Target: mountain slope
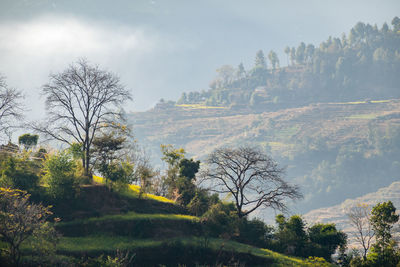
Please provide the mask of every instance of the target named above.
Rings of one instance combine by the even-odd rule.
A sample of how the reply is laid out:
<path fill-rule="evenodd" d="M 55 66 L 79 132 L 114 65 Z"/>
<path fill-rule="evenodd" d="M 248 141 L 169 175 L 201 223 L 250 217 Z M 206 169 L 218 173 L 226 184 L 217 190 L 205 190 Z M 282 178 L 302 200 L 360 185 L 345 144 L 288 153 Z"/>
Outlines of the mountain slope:
<path fill-rule="evenodd" d="M 320 103 L 297 108 L 284 109 L 271 112 L 256 112 L 249 110 L 192 106 L 158 106 L 151 111 L 129 114 L 137 139 L 152 155 L 153 162 L 159 162 L 161 155 L 159 149 L 160 144 L 170 144 L 185 148 L 189 155 L 203 160 L 215 148 L 226 145 L 250 145 L 258 147 L 272 156 L 283 166 L 287 166 L 287 178 L 300 185 L 306 198 L 297 206 L 300 213 L 315 208 L 336 204 L 348 198 L 357 197 L 387 185 L 399 179 L 400 165 L 398 158 L 400 150 L 400 100 L 392 100 L 363 101 L 340 103 Z"/>
<path fill-rule="evenodd" d="M 337 205 L 329 207 L 313 210 L 304 215 L 305 220 L 310 223 L 322 222 L 323 223 L 334 223 L 341 229 L 348 233 L 350 238 L 349 243 L 350 247 L 357 246 L 353 237 L 354 227 L 352 227 L 346 214 L 352 207 L 355 207 L 360 204 L 366 204 L 370 207 L 372 207 L 379 203 L 388 201 L 392 201 L 394 205 L 399 212 L 400 206 L 400 182 L 398 181 L 393 183 L 387 187 L 381 188 L 377 191 L 354 199 L 348 199 L 341 203 Z"/>

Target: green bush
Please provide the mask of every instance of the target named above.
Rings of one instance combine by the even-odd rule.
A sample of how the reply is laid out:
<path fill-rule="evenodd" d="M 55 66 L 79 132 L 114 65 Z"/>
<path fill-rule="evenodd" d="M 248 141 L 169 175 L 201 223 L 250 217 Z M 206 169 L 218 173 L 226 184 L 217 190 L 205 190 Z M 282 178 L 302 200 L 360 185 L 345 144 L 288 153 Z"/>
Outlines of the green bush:
<path fill-rule="evenodd" d="M 265 248 L 270 247 L 270 245 L 273 235 L 272 236 L 273 227 L 266 224 L 261 220 L 256 218 L 249 220 L 246 217 L 241 219 L 239 226 L 240 235 L 237 239 L 237 241 L 248 244 L 256 246 Z"/>
<path fill-rule="evenodd" d="M 65 152 L 60 152 L 46 157 L 44 164 L 44 180 L 48 187 L 48 192 L 50 196 L 53 200 L 70 200 L 75 198 L 77 190 L 77 181 L 75 175 L 77 166 L 75 162 L 72 158 L 70 154 Z"/>
<path fill-rule="evenodd" d="M 9 187 L 28 191 L 32 193 L 37 190 L 39 178 L 37 174 L 39 168 L 36 166 L 36 162 L 32 161 L 26 156 L 22 154 L 22 157 L 10 156 L 4 158 L 1 164 L 0 181 L 0 185 L 4 187 Z"/>
<path fill-rule="evenodd" d="M 187 206 L 187 208 L 192 215 L 199 216 L 203 215 L 208 209 L 209 207 L 209 198 L 204 190 L 196 190 L 195 196 L 192 198 L 190 202 Z"/>
<path fill-rule="evenodd" d="M 216 237 L 230 238 L 239 235 L 239 230 L 238 228 L 239 224 L 239 220 L 237 216 L 235 207 L 233 203 L 226 204 L 221 202 L 211 206 L 209 210 L 202 217 L 204 225 L 203 232 L 204 230 L 204 235 Z"/>
<path fill-rule="evenodd" d="M 320 256 L 313 254 L 308 254 L 307 250 L 308 240 L 308 236 L 306 232 L 306 228 L 305 223 L 302 218 L 298 215 L 291 216 L 288 220 L 282 214 L 276 215 L 276 221 L 278 228 L 275 234 L 275 238 L 277 241 L 276 247 L 275 249 L 286 254 L 305 257 L 311 255 L 316 256 Z"/>
<path fill-rule="evenodd" d="M 337 230 L 335 224 L 326 224 L 318 223 L 309 228 L 308 231 L 309 238 L 311 242 L 310 248 L 311 250 L 308 254 L 319 257 L 324 257 L 326 260 L 331 261 L 331 255 L 333 255 L 338 247 L 346 244 L 347 240 L 347 235 L 343 232 Z"/>

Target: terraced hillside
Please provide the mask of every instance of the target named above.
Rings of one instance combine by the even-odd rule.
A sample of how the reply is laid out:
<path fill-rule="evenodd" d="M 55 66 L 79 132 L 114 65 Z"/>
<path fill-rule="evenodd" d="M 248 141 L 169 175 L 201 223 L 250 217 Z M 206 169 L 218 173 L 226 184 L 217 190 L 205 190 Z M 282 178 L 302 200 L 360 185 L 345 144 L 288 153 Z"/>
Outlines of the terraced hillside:
<path fill-rule="evenodd" d="M 248 144 L 259 147 L 272 155 L 282 165 L 287 167 L 287 177 L 301 186 L 306 197 L 304 202 L 298 204 L 298 211 L 304 212 L 310 209 L 336 204 L 350 197 L 357 197 L 387 185 L 399 178 L 396 174 L 400 172 L 397 160 L 391 157 L 399 151 L 400 142 L 396 141 L 400 132 L 400 99 L 376 100 L 340 103 L 326 103 L 314 104 L 298 108 L 285 109 L 276 111 L 257 113 L 245 108 L 240 109 L 202 108 L 190 105 L 157 107 L 147 112 L 133 113 L 130 118 L 137 139 L 150 153 L 154 162 L 159 162 L 160 155 L 159 144 L 172 144 L 178 147 L 183 147 L 188 153 L 202 160 L 215 148 L 226 145 L 239 145 Z M 374 164 L 381 167 L 371 170 L 361 167 L 367 165 L 372 168 Z M 357 187 L 349 189 L 354 183 Z M 373 175 L 379 179 L 372 179 Z"/>
<path fill-rule="evenodd" d="M 63 235 L 57 249 L 57 254 L 61 256 L 78 259 L 103 255 L 115 255 L 116 251 L 129 251 L 134 256 L 133 266 L 158 266 L 162 264 L 166 266 L 175 266 L 179 263 L 188 266 L 199 264 L 215 265 L 220 264 L 233 264 L 240 259 L 240 263 L 249 266 L 319 266 L 317 262 L 285 256 L 267 249 L 259 248 L 225 239 L 206 237 L 202 231 L 202 225 L 199 218 L 187 215 L 180 206 L 153 195 L 147 195 L 142 198 L 138 198 L 135 188 L 123 195 L 112 192 L 102 184 L 83 187 L 80 194 L 79 205 L 66 210 L 62 207 L 56 207 L 56 215 L 61 216 L 63 220 L 55 226 Z M 325 262 L 323 266 L 329 266 Z"/>

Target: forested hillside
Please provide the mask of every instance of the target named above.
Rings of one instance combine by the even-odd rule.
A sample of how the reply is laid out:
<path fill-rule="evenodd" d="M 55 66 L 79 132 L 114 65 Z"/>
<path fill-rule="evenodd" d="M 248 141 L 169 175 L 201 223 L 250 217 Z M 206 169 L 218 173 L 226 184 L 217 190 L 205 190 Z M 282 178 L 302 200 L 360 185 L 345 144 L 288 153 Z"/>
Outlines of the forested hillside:
<path fill-rule="evenodd" d="M 238 108 L 249 107 L 262 111 L 286 107 L 291 107 L 318 102 L 328 102 L 349 101 L 363 99 L 377 99 L 398 98 L 400 93 L 398 89 L 400 68 L 400 19 L 397 17 L 392 20 L 391 28 L 385 23 L 380 29 L 375 25 L 366 24 L 359 22 L 352 28 L 348 34 L 344 34 L 340 37 L 330 37 L 319 45 L 309 44 L 302 42 L 296 47 L 287 47 L 283 49 L 288 58 L 280 61 L 276 52 L 270 51 L 266 56 L 262 50 L 256 53 L 254 66 L 246 70 L 241 62 L 237 68 L 230 65 L 224 65 L 217 69 L 217 77 L 210 82 L 210 90 L 198 92 L 183 93 L 177 104 L 204 104 L 210 106 L 229 106 Z M 279 65 L 288 65 L 283 68 Z"/>
<path fill-rule="evenodd" d="M 388 185 L 399 179 L 400 167 L 400 102 L 399 78 L 400 68 L 400 20 L 394 17 L 391 28 L 385 23 L 380 30 L 375 26 L 359 23 L 351 29 L 350 33 L 339 38 L 330 38 L 317 47 L 302 43 L 296 48 L 287 48 L 289 67 L 279 67 L 279 61 L 274 51 L 268 54 L 268 63 L 261 50 L 257 53 L 255 65 L 251 70 L 245 71 L 241 63 L 237 69 L 226 65 L 217 70 L 219 76 L 211 82 L 209 91 L 184 93 L 179 101 L 161 101 L 154 109 L 144 112 L 129 114 L 136 136 L 156 163 L 160 158 L 160 144 L 170 144 L 184 148 L 190 154 L 202 160 L 219 146 L 248 144 L 259 147 L 276 158 L 281 165 L 286 166 L 288 178 L 301 186 L 306 198 L 297 205 L 295 211 L 305 212 L 311 209 L 337 204 L 348 198 L 354 198 Z"/>

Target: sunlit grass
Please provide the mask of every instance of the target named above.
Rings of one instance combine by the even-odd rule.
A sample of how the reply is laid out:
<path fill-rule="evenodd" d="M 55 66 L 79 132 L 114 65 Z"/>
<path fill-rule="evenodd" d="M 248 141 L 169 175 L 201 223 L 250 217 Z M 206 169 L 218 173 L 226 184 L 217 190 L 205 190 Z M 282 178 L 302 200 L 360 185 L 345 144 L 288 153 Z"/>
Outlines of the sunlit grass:
<path fill-rule="evenodd" d="M 336 104 L 349 105 L 353 105 L 364 104 L 369 103 L 366 101 L 353 101 L 351 102 L 337 102 L 332 104 Z"/>
<path fill-rule="evenodd" d="M 198 237 L 175 238 L 166 240 L 142 239 L 134 239 L 124 236 L 87 236 L 85 237 L 62 237 L 58 246 L 57 245 L 58 251 L 67 253 L 83 251 L 87 253 L 96 252 L 112 252 L 117 249 L 124 250 L 130 250 L 138 248 L 156 248 L 160 247 L 167 242 L 178 242 L 186 246 L 190 246 L 197 247 L 204 246 L 204 238 Z M 208 248 L 215 250 L 234 251 L 240 253 L 249 253 L 259 257 L 268 258 L 274 260 L 272 266 L 333 266 L 327 263 L 321 263 L 311 262 L 305 259 L 286 256 L 268 249 L 257 248 L 257 247 L 228 240 L 213 238 L 208 238 Z"/>
<path fill-rule="evenodd" d="M 378 117 L 378 114 L 372 113 L 368 114 L 360 114 L 352 115 L 345 118 L 350 119 L 361 119 L 370 120 L 374 119 Z"/>
<path fill-rule="evenodd" d="M 367 103 L 367 101 L 356 101 L 352 102 L 347 102 L 344 104 L 353 104 L 351 105 L 363 104 Z"/>
<path fill-rule="evenodd" d="M 340 104 L 347 105 L 345 104 L 354 105 L 363 104 L 372 103 L 376 104 L 377 103 L 387 103 L 391 101 L 392 100 L 370 100 L 372 101 L 366 100 L 368 101 L 360 101 L 344 102 L 339 102 L 334 104 Z"/>
<path fill-rule="evenodd" d="M 153 247 L 161 245 L 162 241 L 159 241 L 151 239 L 133 239 L 129 237 L 123 236 L 87 236 L 83 237 L 62 237 L 57 247 L 59 251 L 73 252 L 86 251 L 84 252 L 103 251 L 115 251 L 116 249 L 120 249 L 124 250 L 137 248 L 140 247 Z"/>
<path fill-rule="evenodd" d="M 194 109 L 226 109 L 226 107 L 216 106 L 208 106 L 201 104 L 178 104 L 174 106 L 185 108 Z"/>
<path fill-rule="evenodd" d="M 371 103 L 387 103 L 391 101 L 389 100 L 374 100 L 376 101 L 371 101 Z"/>
<path fill-rule="evenodd" d="M 104 178 L 99 176 L 93 175 L 93 180 L 94 182 L 104 184 L 105 183 L 105 179 Z"/>
<path fill-rule="evenodd" d="M 131 212 L 128 212 L 123 214 L 107 215 L 99 217 L 93 217 L 85 219 L 80 219 L 68 222 L 63 222 L 59 223 L 60 226 L 65 225 L 71 225 L 87 223 L 92 222 L 117 221 L 121 221 L 142 220 L 183 220 L 198 221 L 200 218 L 193 216 L 189 215 L 177 214 L 166 214 L 162 213 L 158 214 L 147 214 Z"/>
<path fill-rule="evenodd" d="M 158 201 L 169 203 L 175 203 L 174 201 L 164 197 L 151 194 L 143 193 L 142 197 L 146 198 L 147 199 L 152 199 Z M 140 193 L 140 186 L 136 185 L 129 185 L 129 189 L 136 194 L 138 197 Z"/>
<path fill-rule="evenodd" d="M 169 203 L 175 203 L 174 201 L 164 197 L 151 194 L 143 193 L 141 197 L 142 197 L 146 199 L 150 199 L 162 202 Z M 128 185 L 129 190 L 127 193 L 128 196 L 139 197 L 140 191 L 140 186 L 136 185 Z M 102 177 L 93 175 L 93 179 L 96 183 L 105 184 L 105 179 Z"/>

